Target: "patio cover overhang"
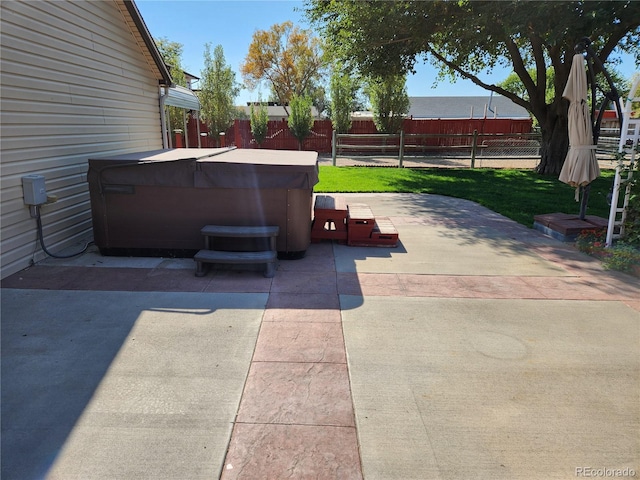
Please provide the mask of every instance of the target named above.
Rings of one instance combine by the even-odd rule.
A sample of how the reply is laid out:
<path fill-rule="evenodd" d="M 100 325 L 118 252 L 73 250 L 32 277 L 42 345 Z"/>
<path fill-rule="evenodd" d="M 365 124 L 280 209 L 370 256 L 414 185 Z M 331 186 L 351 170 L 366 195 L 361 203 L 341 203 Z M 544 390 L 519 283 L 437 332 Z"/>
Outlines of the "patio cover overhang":
<path fill-rule="evenodd" d="M 199 100 L 195 93 L 189 89 L 181 86 L 174 85 L 168 88 L 162 86 L 162 94 L 160 98 L 161 116 L 163 136 L 163 148 L 171 148 L 171 139 L 168 133 L 170 129 L 169 118 L 165 111 L 165 106 L 171 106 L 183 109 L 183 127 L 185 134 L 185 139 L 188 147 L 188 141 L 186 115 L 187 111 L 199 112 L 201 108 Z M 196 122 L 198 133 L 198 147 L 200 147 L 200 127 L 199 122 Z"/>
<path fill-rule="evenodd" d="M 173 86 L 165 90 L 166 97 L 163 103 L 167 106 L 172 106 L 188 110 L 199 111 L 201 107 L 199 100 L 195 93 L 187 88 L 180 86 Z"/>

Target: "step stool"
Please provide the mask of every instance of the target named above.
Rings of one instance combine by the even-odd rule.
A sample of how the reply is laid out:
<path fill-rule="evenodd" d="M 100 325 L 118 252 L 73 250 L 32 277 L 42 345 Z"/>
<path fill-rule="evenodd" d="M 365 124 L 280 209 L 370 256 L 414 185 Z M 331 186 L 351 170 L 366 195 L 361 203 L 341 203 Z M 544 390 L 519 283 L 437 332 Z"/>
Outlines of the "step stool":
<path fill-rule="evenodd" d="M 373 213 L 368 205 L 364 204 L 348 204 L 348 210 L 347 225 L 348 237 L 347 244 L 351 245 L 355 242 L 361 242 L 370 239 L 375 225 L 375 219 Z"/>
<path fill-rule="evenodd" d="M 347 241 L 347 204 L 342 196 L 318 195 L 315 200 L 314 207 L 314 216 L 311 233 L 311 242 L 318 242 L 324 240 L 337 240 L 341 242 Z"/>
<path fill-rule="evenodd" d="M 266 265 L 264 276 L 271 279 L 275 274 L 277 257 L 276 244 L 276 238 L 279 233 L 279 226 L 237 226 L 215 225 L 206 225 L 201 229 L 201 233 L 204 237 L 205 249 L 198 251 L 194 257 L 196 264 L 196 276 L 201 277 L 207 275 L 209 264 L 259 264 L 263 263 Z M 213 249 L 213 239 L 217 237 L 237 239 L 259 238 L 268 239 L 269 250 L 247 251 L 230 251 Z"/>
<path fill-rule="evenodd" d="M 391 247 L 396 247 L 399 237 L 399 235 L 394 225 L 388 217 L 376 217 L 374 225 L 369 238 L 352 238 L 348 241 L 350 246 Z"/>

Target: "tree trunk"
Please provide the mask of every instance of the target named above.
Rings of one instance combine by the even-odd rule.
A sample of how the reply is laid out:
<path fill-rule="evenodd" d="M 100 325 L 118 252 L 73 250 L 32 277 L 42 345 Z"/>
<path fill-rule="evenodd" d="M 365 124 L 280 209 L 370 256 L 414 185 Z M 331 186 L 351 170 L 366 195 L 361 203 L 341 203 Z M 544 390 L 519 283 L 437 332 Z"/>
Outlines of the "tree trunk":
<path fill-rule="evenodd" d="M 540 121 L 541 137 L 541 160 L 539 164 L 536 168 L 536 172 L 545 175 L 559 175 L 563 165 L 569 148 L 567 110 L 560 108 L 560 114 L 551 106 L 548 111 L 544 122 Z"/>

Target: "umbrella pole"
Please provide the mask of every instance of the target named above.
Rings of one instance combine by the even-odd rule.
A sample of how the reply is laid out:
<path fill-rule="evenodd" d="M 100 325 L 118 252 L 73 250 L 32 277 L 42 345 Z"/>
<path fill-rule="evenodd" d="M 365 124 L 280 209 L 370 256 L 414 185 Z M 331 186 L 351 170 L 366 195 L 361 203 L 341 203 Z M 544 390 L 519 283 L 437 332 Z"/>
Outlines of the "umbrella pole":
<path fill-rule="evenodd" d="M 582 195 L 580 207 L 579 217 L 580 221 L 585 219 L 588 202 L 590 190 L 590 184 L 587 185 L 579 187 L 582 192 Z"/>

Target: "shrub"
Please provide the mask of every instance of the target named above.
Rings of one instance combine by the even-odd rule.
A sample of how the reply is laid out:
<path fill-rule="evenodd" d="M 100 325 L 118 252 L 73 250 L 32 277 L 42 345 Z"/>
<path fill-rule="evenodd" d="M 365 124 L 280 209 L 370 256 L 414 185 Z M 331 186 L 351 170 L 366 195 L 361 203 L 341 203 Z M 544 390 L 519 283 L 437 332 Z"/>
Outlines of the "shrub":
<path fill-rule="evenodd" d="M 623 243 L 618 243 L 607 251 L 608 255 L 603 260 L 603 266 L 608 269 L 630 273 L 634 271 L 634 266 L 640 265 L 640 251 L 635 246 Z"/>
<path fill-rule="evenodd" d="M 604 252 L 606 243 L 606 228 L 595 229 L 583 229 L 576 239 L 575 243 L 578 250 L 588 254 L 592 254 L 602 252 Z"/>

